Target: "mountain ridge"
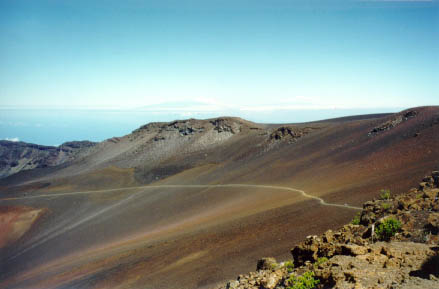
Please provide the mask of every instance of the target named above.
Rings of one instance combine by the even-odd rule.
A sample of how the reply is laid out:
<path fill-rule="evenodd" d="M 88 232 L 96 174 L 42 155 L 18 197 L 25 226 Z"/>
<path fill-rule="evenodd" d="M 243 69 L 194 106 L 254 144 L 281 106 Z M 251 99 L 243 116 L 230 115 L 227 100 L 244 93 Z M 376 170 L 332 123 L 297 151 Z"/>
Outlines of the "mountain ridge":
<path fill-rule="evenodd" d="M 0 150 L 0 155 L 8 161 L 3 161 L 0 167 L 1 172 L 0 179 L 25 170 L 50 166 L 58 166 L 66 162 L 70 162 L 78 155 L 85 155 L 91 151 L 89 148 L 102 143 L 111 142 L 116 143 L 127 136 L 139 134 L 146 131 L 154 132 L 154 128 L 159 133 L 172 127 L 178 128 L 181 136 L 186 136 L 194 133 L 193 128 L 189 125 L 189 127 L 185 124 L 198 124 L 202 126 L 209 123 L 221 126 L 221 123 L 233 123 L 238 125 L 245 125 L 251 130 L 261 130 L 267 134 L 278 128 L 290 126 L 301 126 L 316 123 L 328 123 L 340 121 L 347 121 L 368 119 L 387 116 L 392 114 L 370 114 L 368 115 L 362 115 L 315 121 L 302 123 L 274 124 L 265 124 L 251 122 L 238 117 L 225 116 L 206 119 L 197 119 L 191 118 L 189 119 L 175 120 L 168 122 L 153 122 L 145 124 L 134 130 L 129 134 L 119 137 L 112 137 L 100 142 L 80 141 L 70 141 L 58 146 L 48 146 L 23 142 L 15 142 L 4 140 L 0 144 L 2 147 L 23 146 L 31 148 L 35 148 L 39 151 L 54 151 L 51 153 L 40 155 L 35 160 L 31 159 L 28 160 L 29 164 L 19 167 L 14 166 L 20 160 L 16 158 L 9 158 L 4 154 L 8 152 L 7 148 Z M 77 150 L 64 157 L 58 157 L 56 161 L 49 160 L 55 158 L 53 152 L 65 151 L 64 148 L 70 146 Z M 215 127 L 216 131 L 222 132 L 225 128 L 228 132 L 231 127 L 226 124 L 226 127 Z M 154 136 L 154 141 L 165 140 L 162 136 Z M 80 152 L 81 148 L 75 147 L 75 144 L 83 145 L 84 149 Z M 182 125 L 183 129 L 178 127 Z M 33 165 L 34 161 L 37 165 Z"/>
<path fill-rule="evenodd" d="M 43 168 L 49 166 L 56 166 L 68 161 L 70 161 L 88 149 L 94 146 L 96 143 L 88 141 L 74 141 L 66 142 L 58 146 L 47 146 L 17 141 L 0 140 L 0 157 L 2 161 L 0 163 L 0 178 L 4 178 L 23 170 L 28 170 L 36 168 Z"/>
<path fill-rule="evenodd" d="M 308 235 L 318 235 L 347 223 L 356 213 L 342 205 L 357 207 L 378 195 L 381 188 L 389 189 L 396 194 L 406 192 L 431 170 L 438 170 L 439 106 L 414 108 L 386 116 L 299 124 L 256 125 L 230 121 L 188 120 L 146 125 L 132 133 L 98 143 L 85 154 L 56 166 L 23 171 L 0 180 L 1 205 L 19 208 L 6 210 L 4 220 L 17 212 L 44 212 L 19 239 L 0 250 L 6 257 L 1 264 L 5 270 L 0 282 L 6 288 L 25 288 L 37 283 L 46 288 L 79 287 L 87 288 L 90 283 L 96 288 L 121 287 L 138 288 L 146 284 L 154 288 L 213 288 L 215 284 L 234 278 L 238 273 L 250 271 L 261 256 L 272 256 L 280 259 L 287 258 L 288 250 Z M 270 189 L 270 186 L 293 188 L 342 207 L 329 207 L 291 191 Z M 214 187 L 226 184 L 243 184 L 247 187 Z M 70 194 L 70 192 L 96 191 L 89 194 Z M 43 198 L 27 198 L 40 194 L 48 196 Z M 65 264 L 52 270 L 50 264 Z"/>

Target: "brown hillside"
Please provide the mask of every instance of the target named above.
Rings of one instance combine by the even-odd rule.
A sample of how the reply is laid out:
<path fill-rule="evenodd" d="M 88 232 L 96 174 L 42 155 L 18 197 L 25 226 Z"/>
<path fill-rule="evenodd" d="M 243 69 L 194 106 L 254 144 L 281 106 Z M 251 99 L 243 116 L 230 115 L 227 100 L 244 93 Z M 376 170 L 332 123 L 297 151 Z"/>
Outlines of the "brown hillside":
<path fill-rule="evenodd" d="M 123 137 L 109 139 L 94 146 L 85 154 L 59 166 L 23 171 L 1 180 L 1 206 L 24 206 L 48 211 L 23 236 L 0 251 L 1 263 L 0 288 L 112 288 L 212 288 L 221 282 L 253 269 L 256 260 L 265 255 L 287 259 L 289 247 L 311 234 L 319 234 L 348 222 L 357 211 L 342 205 L 358 206 L 378 195 L 380 189 L 386 188 L 397 194 L 416 186 L 418 179 L 437 167 L 439 158 L 439 107 L 419 107 L 396 114 L 366 116 L 301 124 L 263 125 L 228 117 L 205 120 L 189 120 L 148 124 Z M 343 207 L 325 206 L 297 191 L 277 187 L 297 189 Z M 208 187 L 216 184 L 243 184 L 248 186 Z"/>

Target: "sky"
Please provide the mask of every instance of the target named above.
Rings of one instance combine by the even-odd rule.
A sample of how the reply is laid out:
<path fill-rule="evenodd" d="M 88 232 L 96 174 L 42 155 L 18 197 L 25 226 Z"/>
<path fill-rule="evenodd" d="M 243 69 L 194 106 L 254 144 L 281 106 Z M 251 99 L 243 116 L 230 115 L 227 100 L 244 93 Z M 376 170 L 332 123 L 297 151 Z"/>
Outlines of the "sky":
<path fill-rule="evenodd" d="M 395 111 L 410 107 L 439 104 L 439 2 L 435 1 L 280 0 L 194 0 L 126 1 L 60 0 L 0 0 L 0 138 L 32 140 L 47 144 L 83 136 L 72 132 L 56 139 L 36 135 L 39 129 L 49 124 L 68 123 L 72 125 L 84 122 L 83 131 L 95 126 L 107 132 L 97 137 L 91 131 L 82 137 L 100 141 L 115 134 L 124 134 L 149 121 L 191 117 L 211 117 L 221 115 L 234 115 L 261 122 L 298 122 L 350 114 Z M 28 133 L 21 132 L 19 123 L 28 125 Z M 121 127 L 114 131 L 104 126 Z"/>

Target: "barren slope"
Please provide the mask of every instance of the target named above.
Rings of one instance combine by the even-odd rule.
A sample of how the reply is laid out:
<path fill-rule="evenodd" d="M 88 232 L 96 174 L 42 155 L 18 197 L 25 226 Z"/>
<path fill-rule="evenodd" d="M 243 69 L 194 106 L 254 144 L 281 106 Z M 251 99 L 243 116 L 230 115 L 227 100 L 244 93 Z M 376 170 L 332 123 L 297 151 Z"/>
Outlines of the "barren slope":
<path fill-rule="evenodd" d="M 149 124 L 124 137 L 107 140 L 93 147 L 86 155 L 57 167 L 22 172 L 0 181 L 2 198 L 18 197 L 23 199 L 0 200 L 0 205 L 44 209 L 44 213 L 21 238 L 2 249 L 0 285 L 6 288 L 173 288 L 211 288 L 218 282 L 234 277 L 237 273 L 252 270 L 256 260 L 265 255 L 286 258 L 288 249 L 308 234 L 317 234 L 345 223 L 354 215 L 355 211 L 347 208 L 328 207 L 288 190 L 268 189 L 264 187 L 184 187 L 136 188 L 108 191 L 104 189 L 135 187 L 144 185 L 245 184 L 283 186 L 301 190 L 334 203 L 358 205 L 378 194 L 379 189 L 388 188 L 395 192 L 401 192 L 415 185 L 417 180 L 438 165 L 439 107 L 424 107 L 405 111 L 399 114 L 334 120 L 292 125 L 258 125 L 236 118 L 193 120 Z M 37 198 L 28 198 L 33 196 L 85 191 L 102 190 L 94 193 L 56 195 Z"/>

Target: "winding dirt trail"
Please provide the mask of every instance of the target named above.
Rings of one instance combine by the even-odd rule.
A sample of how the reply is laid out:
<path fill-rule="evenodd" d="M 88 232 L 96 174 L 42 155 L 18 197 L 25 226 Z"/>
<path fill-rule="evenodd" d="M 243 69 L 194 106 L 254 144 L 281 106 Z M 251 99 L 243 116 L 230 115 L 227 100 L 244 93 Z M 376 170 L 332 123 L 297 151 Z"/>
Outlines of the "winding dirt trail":
<path fill-rule="evenodd" d="M 159 189 L 168 188 L 172 189 L 187 188 L 201 189 L 208 188 L 249 188 L 260 189 L 263 195 L 266 191 L 280 191 L 289 192 L 300 195 L 308 199 L 313 199 L 323 206 L 328 206 L 348 209 L 351 210 L 361 210 L 362 208 L 353 206 L 327 202 L 323 199 L 319 197 L 311 195 L 302 190 L 289 187 L 268 185 L 244 184 L 221 184 L 199 185 L 177 185 L 155 185 L 135 186 L 120 188 L 97 190 L 57 193 L 50 194 L 46 193 L 35 195 L 28 195 L 6 198 L 0 198 L 0 203 L 17 200 L 44 199 L 56 198 L 66 196 L 82 195 L 103 194 L 112 192 L 129 191 L 125 197 L 117 202 L 94 211 L 91 214 L 82 216 L 78 219 L 69 219 L 69 223 L 64 223 L 62 227 L 58 226 L 51 228 L 47 231 L 42 231 L 33 237 L 29 242 L 25 242 L 22 247 L 3 260 L 4 264 L 13 264 L 25 259 L 24 254 L 32 250 L 37 250 L 33 252 L 41 252 L 41 249 L 35 249 L 41 246 L 56 238 L 73 230 L 111 210 L 116 210 L 119 206 L 124 207 L 137 196 L 141 196 L 147 189 Z M 67 268 L 65 272 L 74 268 L 82 266 L 81 264 L 92 264 L 115 258 L 125 252 L 130 252 L 145 245 L 145 240 L 150 240 L 143 235 L 138 236 L 134 235 L 138 237 L 112 241 L 107 245 L 97 249 L 92 248 L 85 254 L 79 254 L 91 259 L 89 263 L 83 261 L 87 259 L 73 257 L 74 253 L 65 256 L 61 255 L 60 259 L 54 259 L 53 262 L 36 270 L 23 273 L 25 275 L 18 275 L 9 280 L 1 280 L 4 282 L 26 282 L 35 276 L 37 276 L 43 272 L 50 273 L 53 268 Z M 58 273 L 53 273 L 55 281 Z M 126 240 L 131 240 L 128 244 Z M 170 230 L 174 228 L 169 226 Z"/>
<path fill-rule="evenodd" d="M 87 191 L 72 192 L 64 193 L 44 194 L 28 196 L 18 197 L 4 198 L 0 199 L 0 201 L 18 200 L 25 199 L 42 198 L 63 196 L 85 194 L 101 193 L 118 191 L 123 190 L 145 189 L 172 188 L 240 188 L 238 187 L 247 188 L 260 188 L 291 191 L 297 193 L 298 193 L 307 198 L 317 200 L 320 204 L 324 206 L 328 206 L 344 208 L 355 210 L 362 210 L 361 207 L 352 206 L 347 204 L 328 203 L 323 199 L 319 197 L 308 194 L 305 191 L 289 187 L 279 186 L 264 185 L 242 184 L 216 184 L 212 185 L 154 185 L 138 186 L 110 189 Z"/>

